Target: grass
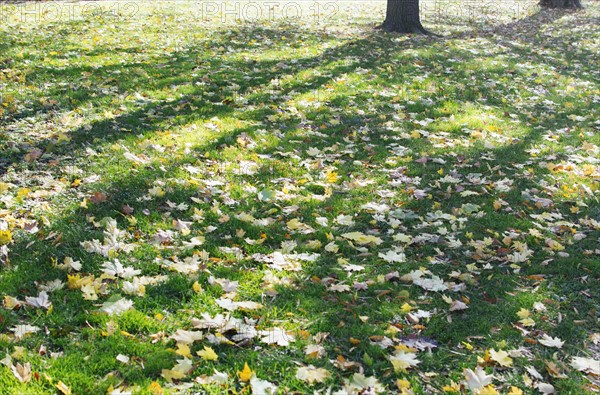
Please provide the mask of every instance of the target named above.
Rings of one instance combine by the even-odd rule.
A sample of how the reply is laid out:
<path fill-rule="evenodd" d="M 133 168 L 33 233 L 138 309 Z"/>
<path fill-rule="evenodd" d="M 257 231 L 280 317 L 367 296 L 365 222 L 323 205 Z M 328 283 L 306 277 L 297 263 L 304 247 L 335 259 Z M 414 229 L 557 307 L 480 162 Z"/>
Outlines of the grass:
<path fill-rule="evenodd" d="M 328 388 L 351 394 L 357 371 L 376 378 L 387 392 L 421 393 L 448 392 L 453 381 L 466 393 L 475 387 L 466 382 L 462 371 L 480 366 L 495 377 L 486 391 L 536 393 L 540 383 L 552 383 L 557 393 L 580 394 L 597 389 L 597 378 L 571 367 L 572 357 L 598 358 L 599 189 L 598 146 L 598 34 L 592 22 L 599 6 L 591 2 L 584 12 L 535 11 L 511 20 L 515 8 L 477 9 L 480 19 L 425 13 L 424 21 L 444 38 L 407 37 L 373 31 L 372 27 L 382 19 L 383 3 L 344 3 L 301 20 L 223 20 L 202 15 L 201 3 L 128 3 L 135 8 L 89 13 L 70 3 L 56 2 L 57 7 L 75 7 L 73 16 L 56 24 L 38 5 L 39 20 L 22 20 L 17 5 L 2 5 L 0 36 L 0 245 L 0 292 L 6 307 L 0 310 L 0 349 L 8 355 L 0 369 L 0 394 L 57 394 L 59 380 L 75 394 L 248 393 L 265 391 L 238 378 L 246 362 L 257 378 L 277 385 L 279 393 L 308 393 Z M 197 318 L 228 313 L 223 304 L 231 301 L 260 303 L 260 308 L 239 308 L 229 314 L 249 326 L 225 331 L 220 345 L 216 331 L 202 328 L 203 339 L 190 342 L 171 338 L 179 330 L 193 330 Z M 450 290 L 429 291 L 402 276 L 421 268 L 440 278 Z M 420 365 L 396 372 L 389 360 L 395 348 L 416 352 Z M 330 372 L 324 382 L 311 384 L 296 377 L 297 367 L 311 364 Z M 108 246 L 110 222 L 122 232 L 104 255 L 83 243 L 95 240 Z M 131 277 L 110 275 L 103 265 L 115 261 L 140 272 Z M 110 315 L 100 309 L 122 298 L 133 302 L 132 310 Z M 24 302 L 46 288 L 52 307 L 35 307 Z M 9 367 L 29 363 L 33 376 L 23 384 Z M 380 238 L 380 245 L 348 241 L 349 231 Z M 170 380 L 171 371 L 185 354 L 191 362 L 181 377 Z M 268 344 L 260 339 L 276 340 L 273 328 L 286 329 L 289 345 Z M 506 350 L 514 361 L 502 367 L 489 350 Z M 435 344 L 431 352 L 410 349 L 410 338 Z M 566 342 L 560 350 L 538 342 L 546 334 Z M 228 376 L 222 383 L 200 384 L 216 370 Z M 34 325 L 39 331 L 16 338 L 16 325 Z M 517 313 L 526 308 L 536 325 L 524 328 Z M 219 358 L 211 362 L 195 354 L 210 346 Z M 396 262 L 379 255 L 401 249 L 407 258 Z M 271 332 L 241 340 L 233 336 L 253 329 Z M 82 263 L 79 271 L 60 267 L 67 257 Z M 461 301 L 469 308 L 450 312 L 449 302 Z M 283 266 L 272 263 L 276 251 L 287 256 Z M 305 349 L 319 344 L 324 348 L 317 358 Z M 97 10 L 114 10 L 112 3 L 94 3 Z M 239 283 L 234 293 L 221 278 Z M 531 377 L 530 365 L 541 371 L 542 378 Z M 194 236 L 204 241 L 189 245 Z"/>

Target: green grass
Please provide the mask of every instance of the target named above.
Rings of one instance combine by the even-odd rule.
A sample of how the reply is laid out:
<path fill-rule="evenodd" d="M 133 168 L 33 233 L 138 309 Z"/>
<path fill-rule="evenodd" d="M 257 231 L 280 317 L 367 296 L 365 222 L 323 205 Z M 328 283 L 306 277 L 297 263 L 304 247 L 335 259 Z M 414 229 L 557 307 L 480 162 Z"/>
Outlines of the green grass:
<path fill-rule="evenodd" d="M 425 14 L 425 24 L 443 38 L 397 36 L 372 30 L 383 12 L 384 3 L 343 3 L 332 18 L 294 20 L 224 21 L 201 19 L 201 3 L 138 3 L 129 12 L 82 14 L 63 22 L 23 20 L 14 9 L 3 8 L 0 44 L 0 232 L 0 294 L 6 301 L 0 312 L 0 357 L 13 354 L 0 369 L 0 394 L 55 394 L 60 380 L 75 394 L 106 394 L 118 389 L 138 394 L 211 393 L 252 393 L 238 375 L 246 362 L 258 378 L 278 385 L 278 393 L 351 392 L 343 383 L 359 371 L 378 380 L 387 392 L 399 392 L 397 379 L 407 379 L 414 394 L 440 392 L 454 380 L 468 394 L 463 371 L 483 366 L 500 393 L 508 393 L 512 385 L 533 394 L 538 383 L 551 383 L 558 393 L 581 394 L 593 390 L 593 377 L 571 367 L 572 356 L 599 359 L 597 340 L 600 218 L 598 148 L 598 36 L 593 17 L 600 11 L 594 2 L 583 12 L 541 11 L 512 20 L 508 5 L 496 17 L 473 21 L 450 15 L 439 20 Z M 282 327 L 296 338 L 287 346 L 262 343 L 263 334 L 235 341 L 235 331 L 223 332 L 229 343 L 215 344 L 216 330 L 202 329 L 203 338 L 189 344 L 191 365 L 184 376 L 169 383 L 164 374 L 182 359 L 173 336 L 178 330 L 193 330 L 195 319 L 227 313 L 221 302 L 260 302 L 259 309 L 239 309 L 229 314 L 259 331 Z M 388 358 L 411 339 L 436 343 L 432 351 L 418 351 L 419 366 L 396 373 Z M 131 252 L 116 247 L 105 255 L 86 251 L 83 242 L 108 240 L 107 217 L 123 232 L 117 241 L 135 246 Z M 442 279 L 450 289 L 430 292 L 401 276 L 421 268 Z M 331 373 L 324 383 L 310 384 L 295 377 L 297 367 L 312 364 Z M 103 275 L 103 264 L 116 261 L 140 272 L 129 279 Z M 35 297 L 54 280 L 60 287 L 48 291 L 51 309 L 25 305 L 25 297 Z M 101 310 L 102 304 L 122 298 L 134 302 L 131 310 L 110 316 Z M 312 255 L 277 268 L 268 260 L 274 252 Z M 353 245 L 342 234 L 358 232 L 380 238 L 380 245 Z M 9 367 L 17 363 L 30 363 L 33 378 L 22 385 Z M 490 349 L 511 352 L 513 366 L 503 367 L 485 355 Z M 223 384 L 201 385 L 195 378 L 214 375 L 216 369 L 229 377 Z M 404 249 L 405 262 L 389 262 L 378 255 L 397 248 Z M 168 268 L 195 257 L 197 270 L 187 274 Z M 560 350 L 538 343 L 545 333 L 566 342 Z M 536 326 L 519 329 L 519 310 L 528 309 Z M 82 263 L 78 274 L 58 267 L 67 257 Z M 27 324 L 40 330 L 17 339 L 11 329 Z M 236 295 L 228 294 L 214 279 L 237 281 Z M 205 361 L 196 354 L 207 346 L 216 351 L 217 361 Z M 520 261 L 510 261 L 525 242 L 532 254 Z M 313 359 L 304 349 L 319 342 L 324 353 Z M 99 299 L 87 301 L 81 288 L 87 281 Z M 469 309 L 453 312 L 445 298 L 466 303 Z M 523 378 L 530 365 L 542 373 L 543 379 Z M 548 361 L 558 366 L 560 375 L 545 369 Z M 194 236 L 205 239 L 201 245 L 187 245 Z M 22 304 L 13 310 L 10 297 Z M 340 359 L 356 363 L 343 368 Z M 127 280 L 136 291 L 128 295 Z"/>

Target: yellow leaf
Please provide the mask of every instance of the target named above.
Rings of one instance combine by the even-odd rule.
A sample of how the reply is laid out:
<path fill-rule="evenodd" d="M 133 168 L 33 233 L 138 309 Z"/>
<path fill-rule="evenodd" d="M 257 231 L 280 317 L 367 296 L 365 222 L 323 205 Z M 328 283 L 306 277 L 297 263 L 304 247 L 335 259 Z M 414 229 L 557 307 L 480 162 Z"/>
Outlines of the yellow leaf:
<path fill-rule="evenodd" d="M 164 392 L 163 389 L 158 382 L 154 381 L 148 386 L 148 389 L 152 395 L 163 395 Z"/>
<path fill-rule="evenodd" d="M 203 360 L 212 361 L 216 361 L 218 358 L 218 356 L 212 348 L 210 347 L 205 346 L 203 350 L 197 352 L 197 355 L 201 357 Z"/>
<path fill-rule="evenodd" d="M 183 343 L 177 343 L 177 345 L 178 349 L 175 352 L 179 355 L 186 357 L 192 358 L 191 351 L 188 345 Z"/>
<path fill-rule="evenodd" d="M 378 237 L 364 234 L 360 232 L 350 232 L 340 235 L 343 237 L 350 240 L 355 242 L 360 245 L 364 245 L 369 244 L 379 245 L 383 243 L 382 239 Z"/>
<path fill-rule="evenodd" d="M 253 372 L 249 367 L 247 363 L 246 362 L 242 371 L 238 371 L 238 374 L 240 381 L 244 382 L 248 382 L 251 379 Z"/>
<path fill-rule="evenodd" d="M 463 345 L 470 351 L 472 351 L 474 348 L 470 343 L 466 342 L 462 342 Z"/>
<path fill-rule="evenodd" d="M 31 190 L 32 189 L 26 188 L 20 188 L 17 192 L 16 196 L 18 197 L 16 198 L 24 198 L 28 196 L 30 194 Z"/>
<path fill-rule="evenodd" d="M 398 379 L 396 382 L 396 386 L 400 389 L 409 389 L 411 385 L 411 384 L 408 380 L 404 379 Z"/>
<path fill-rule="evenodd" d="M 202 288 L 198 281 L 195 281 L 192 287 L 195 293 L 200 293 L 202 292 Z"/>
<path fill-rule="evenodd" d="M 61 381 L 60 381 L 56 384 L 56 388 L 60 391 L 65 395 L 71 395 L 72 393 L 70 388 Z"/>
<path fill-rule="evenodd" d="M 168 382 L 172 382 L 173 379 L 178 380 L 183 378 L 187 375 L 179 371 L 166 369 L 163 369 L 161 373 L 162 377 L 166 379 Z"/>
<path fill-rule="evenodd" d="M 529 317 L 530 315 L 530 314 L 529 310 L 522 308 L 517 313 L 518 318 L 525 319 Z"/>
<path fill-rule="evenodd" d="M 520 320 L 521 324 L 525 326 L 535 326 L 535 321 L 533 319 L 529 318 L 525 318 L 525 319 Z"/>
<path fill-rule="evenodd" d="M 510 392 L 507 393 L 507 395 L 523 395 L 523 391 L 519 388 L 514 386 L 511 386 Z"/>
<path fill-rule="evenodd" d="M 489 385 L 479 390 L 478 395 L 498 395 L 498 393 L 494 386 L 493 385 Z"/>
<path fill-rule="evenodd" d="M 445 392 L 452 392 L 450 393 L 456 392 L 460 392 L 461 386 L 460 388 L 460 384 L 456 383 L 453 381 L 452 380 L 450 385 L 443 386 L 442 389 Z"/>
<path fill-rule="evenodd" d="M 497 351 L 491 348 L 490 353 L 490 358 L 501 366 L 506 367 L 511 367 L 513 363 L 512 359 L 506 351 L 502 350 Z"/>
<path fill-rule="evenodd" d="M 68 284 L 68 288 L 71 289 L 78 289 L 82 286 L 79 283 L 80 279 L 81 279 L 80 275 L 76 274 L 74 275 L 67 275 Z"/>
<path fill-rule="evenodd" d="M 414 131 L 410 134 L 411 138 L 416 139 L 420 138 L 421 136 L 421 134 L 419 132 L 415 130 L 416 131 Z"/>
<path fill-rule="evenodd" d="M 325 176 L 325 178 L 326 182 L 331 183 L 335 183 L 339 179 L 338 174 L 337 172 L 332 171 L 328 171 Z"/>
<path fill-rule="evenodd" d="M 407 303 L 404 303 L 401 307 L 401 312 L 406 313 L 410 312 L 413 309 L 411 305 Z"/>
<path fill-rule="evenodd" d="M 11 296 L 5 295 L 4 298 L 4 304 L 3 302 L 4 307 L 11 310 L 21 305 L 21 302 L 17 299 Z"/>
<path fill-rule="evenodd" d="M 12 240 L 12 233 L 8 230 L 0 230 L 0 245 L 4 245 L 9 244 Z"/>

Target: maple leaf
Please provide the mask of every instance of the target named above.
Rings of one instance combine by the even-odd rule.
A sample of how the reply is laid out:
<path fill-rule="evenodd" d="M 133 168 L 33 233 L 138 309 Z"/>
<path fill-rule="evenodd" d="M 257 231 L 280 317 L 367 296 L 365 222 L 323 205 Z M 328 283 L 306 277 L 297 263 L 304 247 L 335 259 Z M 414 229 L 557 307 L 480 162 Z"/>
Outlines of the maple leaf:
<path fill-rule="evenodd" d="M 204 360 L 210 361 L 214 361 L 218 360 L 218 356 L 215 352 L 211 347 L 204 346 L 204 349 L 196 352 L 198 356 L 199 356 Z"/>
<path fill-rule="evenodd" d="M 571 366 L 576 369 L 580 371 L 597 375 L 600 375 L 600 361 L 591 358 L 579 357 L 573 357 L 571 361 Z"/>
<path fill-rule="evenodd" d="M 11 296 L 5 295 L 3 301 L 3 306 L 8 309 L 10 310 L 15 309 L 21 306 L 22 304 L 23 303 L 16 298 Z"/>
<path fill-rule="evenodd" d="M 57 265 L 57 267 L 63 270 L 70 271 L 80 271 L 82 267 L 82 265 L 80 261 L 76 261 L 72 259 L 74 258 L 69 257 L 65 257 L 63 263 L 64 264 Z"/>
<path fill-rule="evenodd" d="M 456 392 L 460 392 L 461 388 L 460 384 L 456 383 L 453 381 L 451 381 L 450 385 L 446 385 L 442 387 L 442 390 L 445 392 L 449 392 L 453 393 Z"/>
<path fill-rule="evenodd" d="M 531 326 L 535 326 L 535 324 L 536 324 L 534 320 L 530 318 L 525 318 L 519 321 L 522 325 L 527 327 Z"/>
<path fill-rule="evenodd" d="M 491 383 L 494 375 L 487 375 L 482 367 L 477 366 L 475 370 L 467 369 L 464 370 L 464 374 L 466 381 L 466 383 L 470 390 L 477 391 L 483 388 Z"/>
<path fill-rule="evenodd" d="M 439 292 L 447 290 L 448 288 L 447 286 L 441 278 L 433 274 L 431 278 L 423 278 L 423 277 L 413 280 L 413 283 L 428 291 Z"/>
<path fill-rule="evenodd" d="M 511 367 L 513 363 L 512 359 L 506 351 L 502 350 L 497 351 L 491 348 L 490 353 L 490 358 L 501 366 L 506 367 Z"/>
<path fill-rule="evenodd" d="M 348 215 L 340 214 L 334 220 L 334 222 L 340 225 L 347 226 L 354 226 L 355 222 L 352 216 Z"/>
<path fill-rule="evenodd" d="M 496 395 L 500 394 L 498 392 L 493 385 L 489 385 L 481 389 L 476 393 L 479 395 Z"/>
<path fill-rule="evenodd" d="M 506 394 L 509 395 L 523 395 L 523 391 L 519 388 L 514 386 L 511 386 L 510 391 Z"/>
<path fill-rule="evenodd" d="M 542 338 L 538 340 L 539 343 L 545 346 L 550 347 L 554 347 L 560 349 L 564 345 L 564 341 L 562 341 L 557 337 L 551 337 L 547 334 L 543 334 Z"/>
<path fill-rule="evenodd" d="M 531 313 L 530 312 L 529 310 L 522 308 L 517 312 L 518 317 L 522 319 L 525 319 L 529 317 Z"/>
<path fill-rule="evenodd" d="M 417 366 L 421 361 L 418 360 L 415 353 L 406 352 L 401 350 L 396 352 L 393 356 L 389 357 L 389 359 L 393 366 L 396 372 L 404 372 L 408 369 Z"/>
<path fill-rule="evenodd" d="M 543 394 L 549 395 L 555 393 L 555 389 L 551 384 L 547 383 L 537 383 L 535 386 L 535 388 Z"/>
<path fill-rule="evenodd" d="M 6 245 L 10 243 L 12 240 L 12 234 L 9 230 L 5 229 L 0 229 L 0 246 Z"/>
<path fill-rule="evenodd" d="M 543 380 L 543 376 L 532 366 L 529 366 L 525 368 L 530 375 L 534 378 L 538 380 Z"/>
<path fill-rule="evenodd" d="M 177 365 L 176 365 L 171 369 L 163 369 L 161 373 L 162 377 L 164 377 L 168 382 L 172 382 L 172 380 L 179 380 L 186 377 L 189 372 L 193 369 L 193 365 L 191 360 L 187 358 L 182 359 L 178 361 Z"/>
<path fill-rule="evenodd" d="M 187 358 L 192 358 L 190 347 L 186 344 L 182 343 L 177 343 L 177 347 L 176 354 L 180 355 Z"/>
<path fill-rule="evenodd" d="M 307 357 L 312 358 L 319 358 L 325 355 L 325 349 L 322 345 L 318 344 L 310 344 L 306 346 L 304 350 Z"/>
<path fill-rule="evenodd" d="M 207 385 L 214 384 L 226 384 L 229 380 L 229 376 L 225 373 L 220 372 L 215 369 L 214 370 L 214 374 L 210 376 L 208 376 L 204 375 L 196 378 L 195 381 L 201 384 Z"/>
<path fill-rule="evenodd" d="M 15 337 L 18 341 L 26 335 L 32 333 L 34 333 L 40 330 L 40 328 L 36 326 L 31 326 L 27 324 L 23 324 L 25 325 L 16 325 L 12 328 L 9 330 L 15 333 Z"/>
<path fill-rule="evenodd" d="M 350 380 L 345 379 L 345 392 L 337 392 L 336 395 L 348 394 L 361 393 L 367 389 L 372 393 L 376 394 L 385 391 L 385 387 L 374 377 L 368 377 L 360 373 L 354 373 Z"/>
<path fill-rule="evenodd" d="M 260 379 L 253 375 L 250 380 L 250 384 L 252 391 L 252 395 L 274 395 L 277 390 L 277 386 L 270 382 L 269 381 Z"/>
<path fill-rule="evenodd" d="M 463 310 L 468 309 L 468 305 L 461 301 L 455 300 L 456 301 L 452 301 L 449 311 L 459 311 Z"/>
<path fill-rule="evenodd" d="M 337 172 L 333 171 L 330 170 L 325 173 L 325 181 L 328 183 L 335 183 L 338 181 L 339 177 Z"/>
<path fill-rule="evenodd" d="M 398 263 L 405 262 L 406 260 L 406 256 L 403 251 L 391 250 L 384 253 L 379 252 L 378 256 L 387 262 L 392 263 Z"/>
<path fill-rule="evenodd" d="M 241 371 L 238 371 L 238 376 L 241 382 L 247 382 L 251 379 L 254 372 L 250 369 L 247 363 L 246 364 L 245 362 L 244 367 Z"/>
<path fill-rule="evenodd" d="M 98 295 L 96 294 L 96 290 L 94 285 L 92 284 L 86 284 L 82 286 L 81 285 L 81 289 L 82 295 L 85 300 L 89 300 L 93 301 L 98 299 Z"/>
<path fill-rule="evenodd" d="M 22 366 L 19 362 L 15 365 L 11 366 L 11 370 L 12 370 L 14 376 L 22 383 L 26 383 L 30 381 L 32 376 L 31 367 L 30 363 L 26 363 Z"/>
<path fill-rule="evenodd" d="M 334 292 L 347 292 L 350 290 L 350 286 L 346 284 L 340 283 L 339 284 L 335 284 L 330 286 L 328 289 L 329 291 Z"/>
<path fill-rule="evenodd" d="M 198 340 L 202 340 L 203 336 L 202 332 L 196 331 L 188 331 L 179 329 L 175 332 L 170 338 L 175 340 L 178 343 L 187 344 L 191 344 Z"/>
<path fill-rule="evenodd" d="M 227 279 L 223 279 L 215 278 L 211 275 L 208 280 L 209 284 L 212 285 L 219 284 L 225 293 L 226 292 L 235 292 L 239 286 L 239 282 L 237 281 L 231 281 Z"/>
<path fill-rule="evenodd" d="M 104 312 L 110 315 L 119 315 L 129 310 L 133 307 L 133 301 L 123 298 L 119 299 L 114 301 L 107 301 L 102 304 L 100 311 Z"/>
<path fill-rule="evenodd" d="M 370 244 L 379 245 L 383 243 L 383 240 L 375 236 L 367 235 L 360 232 L 351 232 L 340 235 L 343 237 L 350 240 L 355 242 L 360 245 L 366 245 Z"/>
<path fill-rule="evenodd" d="M 26 297 L 25 299 L 26 303 L 33 307 L 49 309 L 52 305 L 48 298 L 48 294 L 44 291 L 43 291 L 36 297 Z"/>
<path fill-rule="evenodd" d="M 297 372 L 295 377 L 300 380 L 302 380 L 312 384 L 316 382 L 320 383 L 325 381 L 331 375 L 330 372 L 325 369 L 321 368 L 317 368 L 312 365 L 307 366 L 298 368 Z"/>
<path fill-rule="evenodd" d="M 263 337 L 260 340 L 265 343 L 270 344 L 276 344 L 283 347 L 288 346 L 290 343 L 295 341 L 295 336 L 288 334 L 286 330 L 282 328 L 275 327 L 268 330 L 264 330 L 259 332 Z"/>

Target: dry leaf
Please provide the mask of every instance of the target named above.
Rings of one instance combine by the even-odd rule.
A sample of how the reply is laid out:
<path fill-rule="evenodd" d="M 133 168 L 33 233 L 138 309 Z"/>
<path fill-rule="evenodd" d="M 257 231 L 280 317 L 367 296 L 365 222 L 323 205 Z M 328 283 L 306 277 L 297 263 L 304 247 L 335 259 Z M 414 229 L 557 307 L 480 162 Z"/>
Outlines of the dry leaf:
<path fill-rule="evenodd" d="M 296 373 L 296 378 L 307 382 L 311 384 L 324 382 L 331 375 L 330 372 L 325 369 L 321 368 L 316 368 L 312 365 L 304 367 L 299 367 Z"/>

